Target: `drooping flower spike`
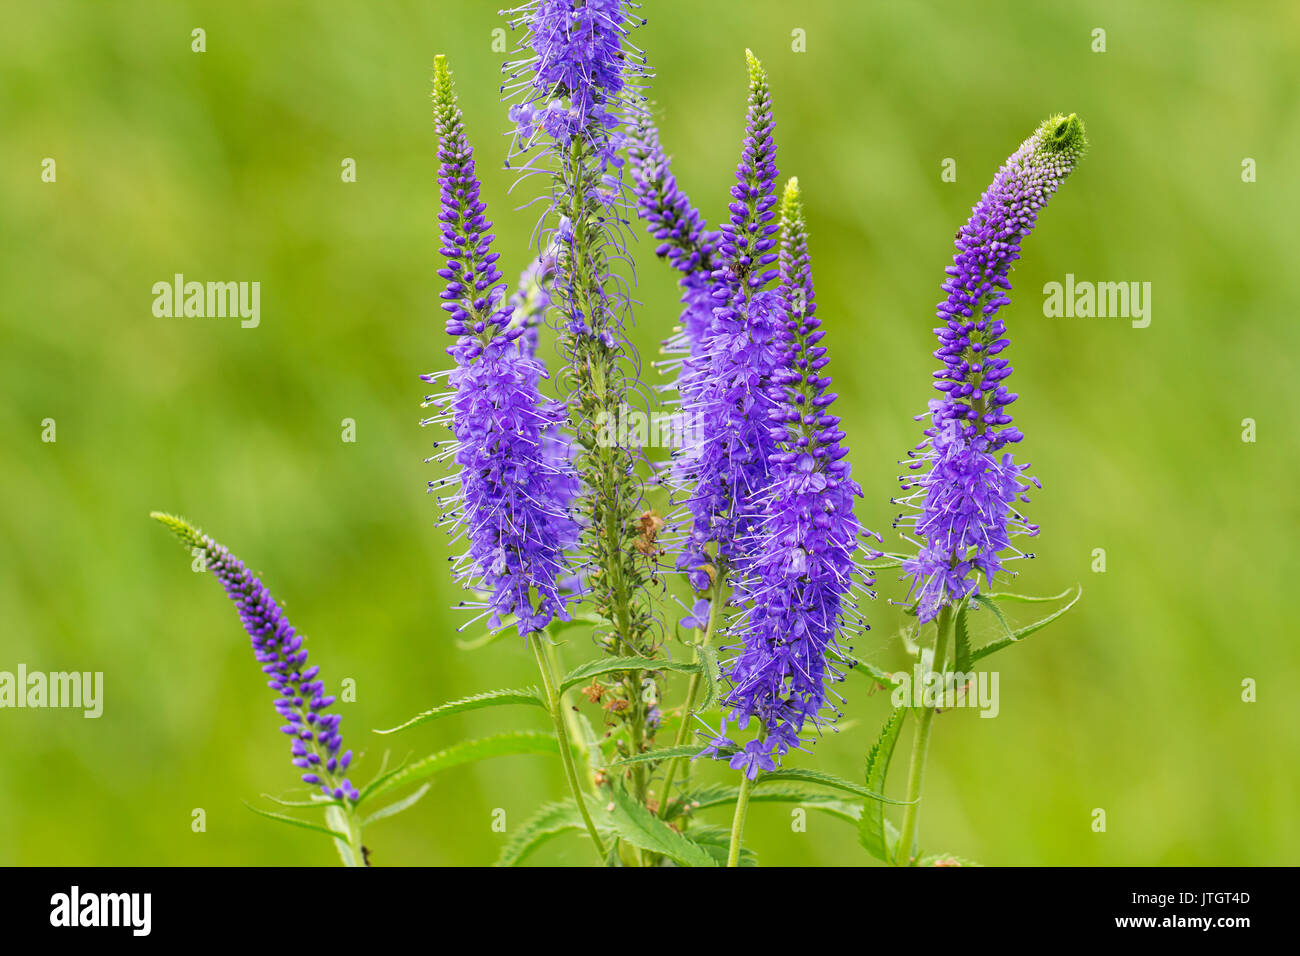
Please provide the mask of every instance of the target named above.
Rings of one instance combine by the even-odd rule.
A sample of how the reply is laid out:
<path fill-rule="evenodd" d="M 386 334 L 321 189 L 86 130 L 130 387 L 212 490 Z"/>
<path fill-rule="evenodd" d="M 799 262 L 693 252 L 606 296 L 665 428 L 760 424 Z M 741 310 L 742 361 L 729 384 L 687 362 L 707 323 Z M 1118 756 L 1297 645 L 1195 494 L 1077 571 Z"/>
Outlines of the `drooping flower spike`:
<path fill-rule="evenodd" d="M 435 60 L 434 102 L 439 144 L 441 199 L 441 253 L 447 261 L 438 274 L 446 281 L 442 308 L 449 313 L 445 331 L 456 340 L 447 350 L 456 365 L 450 372 L 421 376 L 428 382 L 446 374 L 450 392 L 425 399 L 439 414 L 422 422 L 449 425 L 455 440 L 435 457 L 453 462 L 457 470 L 445 480 L 429 482 L 430 490 L 451 489 L 438 500 L 444 507 L 444 523 L 467 538 L 467 550 L 453 562 L 454 574 L 467 588 L 488 594 L 484 606 L 494 626 L 513 613 L 521 635 L 542 629 L 554 618 L 568 619 L 558 582 L 565 576 L 564 552 L 576 539 L 577 527 L 568 509 L 575 481 L 566 455 L 555 453 L 556 434 L 566 415 L 563 405 L 543 398 L 538 387 L 546 372 L 527 336 L 533 327 L 523 315 L 515 322 L 516 305 L 507 301 L 479 189 L 473 157 L 445 58 Z"/>
<path fill-rule="evenodd" d="M 779 358 L 777 332 L 784 322 L 784 306 L 778 290 L 766 288 L 776 276 L 777 238 L 775 178 L 777 174 L 772 103 L 766 72 L 748 49 L 749 93 L 746 136 L 731 193 L 729 213 L 711 255 L 713 267 L 709 288 L 711 315 L 692 354 L 684 362 L 677 384 L 688 441 L 674 463 L 673 481 L 686 498 L 684 503 L 689 522 L 677 567 L 687 571 L 697 591 L 709 586 L 705 567 L 717 559 L 735 567 L 744 562 L 743 543 L 751 538 L 752 524 L 758 513 L 753 501 L 767 489 L 769 459 L 776 446 L 767 424 L 771 375 Z"/>
<path fill-rule="evenodd" d="M 680 377 L 684 357 L 699 354 L 702 342 L 712 324 L 713 302 L 711 298 L 713 255 L 720 234 L 708 230 L 704 218 L 678 185 L 647 104 L 633 106 L 628 148 L 638 215 L 645 223 L 650 234 L 659 244 L 655 251 L 682 273 L 680 280 L 683 308 L 678 329 L 663 342 L 663 352 L 670 357 L 656 364 L 664 371 Z M 674 382 L 664 390 L 675 390 L 678 384 Z M 686 431 L 690 423 L 682 422 L 682 432 Z"/>
<path fill-rule="evenodd" d="M 999 170 L 955 240 L 957 249 L 937 315 L 945 323 L 935 330 L 940 346 L 934 354 L 944 365 L 933 374 L 943 398 L 931 401 L 925 439 L 910 455 L 909 469 L 923 474 L 904 476 L 900 503 L 912 509 L 894 523 L 911 531 L 921 550 L 903 565 L 921 622 L 935 618 L 942 607 L 978 591 L 978 573 L 988 582 L 1004 567 L 1004 550 L 1020 555 L 1011 542 L 1014 535 L 1038 533 L 1017 509 L 1029 488 L 1039 486 L 1005 447 L 1022 439 L 1006 409 L 1018 397 L 1004 383 L 1013 370 L 1003 353 L 1010 343 L 999 310 L 1009 302 L 1009 273 L 1039 213 L 1077 164 L 1086 146 L 1084 127 L 1076 115 L 1050 117 L 1029 137 Z"/>
<path fill-rule="evenodd" d="M 291 760 L 304 782 L 319 787 L 325 795 L 341 801 L 356 803 L 361 795 L 345 774 L 353 756 L 350 750 L 341 753 L 340 715 L 325 713 L 335 702 L 335 697 L 327 694 L 317 666 L 308 666 L 304 636 L 297 633 L 265 586 L 236 556 L 184 519 L 154 511 L 151 516 L 172 530 L 217 578 L 236 607 L 271 690 L 276 694 L 275 709 L 285 724 L 279 729 L 291 738 Z"/>
<path fill-rule="evenodd" d="M 844 678 L 835 661 L 840 658 L 839 636 L 866 629 L 857 609 L 855 591 L 871 596 L 872 577 L 858 559 L 871 555 L 862 546 L 866 533 L 853 512 L 854 500 L 863 494 L 851 474 L 839 418 L 830 412 L 836 395 L 829 391 L 828 358 L 816 309 L 805 222 L 797 179 L 790 179 L 783 194 L 779 295 L 787 310 L 777 336 L 780 360 L 769 388 L 771 402 L 766 424 L 776 448 L 769 456 L 770 484 L 761 499 L 761 518 L 753 528 L 749 562 L 739 588 L 743 617 L 735 632 L 743 645 L 723 673 L 732 686 L 723 703 L 743 730 L 752 716 L 760 721 L 760 737 L 732 758 L 732 766 L 744 769 L 751 780 L 760 769 L 771 769 L 789 748 L 800 746 L 806 726 L 821 724 L 838 716 L 837 697 L 827 686 Z"/>

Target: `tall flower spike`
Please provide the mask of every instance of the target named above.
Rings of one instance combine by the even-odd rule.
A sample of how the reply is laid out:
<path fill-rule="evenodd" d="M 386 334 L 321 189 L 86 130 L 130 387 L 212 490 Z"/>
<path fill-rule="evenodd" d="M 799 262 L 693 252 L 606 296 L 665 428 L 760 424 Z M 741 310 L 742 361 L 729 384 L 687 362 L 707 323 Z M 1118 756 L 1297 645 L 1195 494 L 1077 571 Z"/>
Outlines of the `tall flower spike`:
<path fill-rule="evenodd" d="M 468 538 L 468 548 L 454 563 L 456 578 L 474 591 L 487 592 L 486 608 L 494 625 L 514 613 L 521 635 L 541 629 L 554 618 L 568 619 L 558 582 L 564 575 L 564 552 L 575 540 L 577 528 L 568 508 L 574 482 L 567 457 L 554 451 L 555 438 L 566 413 L 562 405 L 542 398 L 538 385 L 546 373 L 527 338 L 531 326 L 523 319 L 513 323 L 515 305 L 503 301 L 505 290 L 492 248 L 491 222 L 485 219 L 474 162 L 444 56 L 435 59 L 434 107 L 439 139 L 442 253 L 447 263 L 438 273 L 446 282 L 443 307 L 450 315 L 445 329 L 456 341 L 447 351 L 456 365 L 450 372 L 421 376 L 431 382 L 446 373 L 450 392 L 425 399 L 441 413 L 423 422 L 448 424 L 456 440 L 435 457 L 450 458 L 460 470 L 442 481 L 430 481 L 430 490 L 450 488 L 452 493 L 440 498 L 446 524 Z"/>
<path fill-rule="evenodd" d="M 855 604 L 855 589 L 869 595 L 873 579 L 858 560 L 865 533 L 852 508 L 862 489 L 852 479 L 839 418 L 829 411 L 837 395 L 827 390 L 832 380 L 823 372 L 828 362 L 816 310 L 805 224 L 797 179 L 790 179 L 783 193 L 779 292 L 788 309 L 777 336 L 781 360 L 770 385 L 769 437 L 778 447 L 769 456 L 772 479 L 761 500 L 762 516 L 753 533 L 752 557 L 739 591 L 744 610 L 738 633 L 744 645 L 724 673 L 732 686 L 724 702 L 743 729 L 751 717 L 759 718 L 761 742 L 753 742 L 731 762 L 753 778 L 758 770 L 776 763 L 789 748 L 800 746 L 805 725 L 823 723 L 828 706 L 831 719 L 838 716 L 837 697 L 826 686 L 844 677 L 828 654 L 840 658 L 839 634 L 866 629 Z"/>
<path fill-rule="evenodd" d="M 713 562 L 709 547 L 716 549 L 716 558 L 732 566 L 741 565 L 757 511 L 752 501 L 768 487 L 769 457 L 776 447 L 765 422 L 770 405 L 767 389 L 780 354 L 776 334 L 784 320 L 784 304 L 779 290 L 765 288 L 776 277 L 777 245 L 774 120 L 767 77 L 759 62 L 748 49 L 749 93 L 747 132 L 725 223 L 714 252 L 709 294 L 713 312 L 695 351 L 684 363 L 678 383 L 687 440 L 674 465 L 673 480 L 688 496 L 684 502 L 690 525 L 677 566 L 689 573 L 693 585 L 700 590 L 709 584 L 704 567 Z"/>
<path fill-rule="evenodd" d="M 947 294 L 937 313 L 944 324 L 934 330 L 941 346 L 934 353 L 944 366 L 933 374 L 943 398 L 930 401 L 930 425 L 921 444 L 910 455 L 909 469 L 925 473 L 903 477 L 901 503 L 913 509 L 894 523 L 911 530 L 921 546 L 917 557 L 904 563 L 921 622 L 936 618 L 940 608 L 979 590 L 977 572 L 988 582 L 1004 567 L 1002 551 L 1014 550 L 1011 538 L 1017 534 L 1037 534 L 1038 527 L 1027 522 L 1016 506 L 1038 482 L 1024 474 L 1028 466 L 1016 464 L 1006 446 L 1022 440 L 1006 409 L 1018 397 L 1003 384 L 1013 370 L 1003 353 L 1009 344 L 999 310 L 1009 302 L 1011 268 L 1039 213 L 1076 165 L 1087 145 L 1083 124 L 1075 114 L 1052 116 L 1033 133 L 1000 169 L 956 237 L 957 252 L 942 290 Z"/>
<path fill-rule="evenodd" d="M 306 666 L 308 652 L 303 646 L 305 638 L 296 632 L 262 582 L 232 553 L 183 519 L 154 511 L 150 516 L 169 528 L 203 560 L 206 568 L 218 579 L 235 605 L 272 692 L 276 694 L 275 708 L 284 723 L 280 730 L 291 738 L 291 762 L 302 771 L 301 779 L 334 799 L 356 803 L 361 794 L 345 775 L 352 758 L 351 750 L 341 753 L 342 738 L 339 732 L 340 715 L 325 712 L 336 700 L 327 694 L 317 666 Z"/>

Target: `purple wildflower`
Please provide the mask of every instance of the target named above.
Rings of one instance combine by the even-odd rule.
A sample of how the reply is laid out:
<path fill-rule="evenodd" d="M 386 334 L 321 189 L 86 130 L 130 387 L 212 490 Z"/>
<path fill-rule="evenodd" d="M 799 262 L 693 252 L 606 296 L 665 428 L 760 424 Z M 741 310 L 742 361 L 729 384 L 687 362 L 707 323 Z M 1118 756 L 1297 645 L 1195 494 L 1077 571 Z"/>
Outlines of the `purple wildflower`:
<path fill-rule="evenodd" d="M 800 743 L 805 723 L 821 723 L 823 709 L 831 706 L 826 683 L 844 678 L 829 656 L 839 657 L 838 636 L 842 630 L 864 628 L 851 595 L 855 588 L 868 589 L 874 580 L 856 561 L 864 532 L 853 511 L 854 500 L 863 493 L 852 477 L 839 418 L 829 412 L 836 394 L 826 391 L 832 380 L 823 372 L 828 361 L 816 309 L 805 226 L 796 179 L 786 185 L 782 209 L 783 236 L 780 255 L 781 299 L 787 306 L 787 317 L 778 335 L 782 363 L 773 375 L 768 427 L 778 449 L 770 454 L 771 481 L 762 500 L 761 520 L 754 526 L 751 558 L 738 591 L 745 609 L 737 630 L 743 646 L 724 672 L 732 687 L 724 702 L 743 728 L 752 716 L 760 720 L 762 740 L 747 744 L 747 773 L 764 766 L 758 753 L 770 751 L 775 759 Z"/>
<path fill-rule="evenodd" d="M 317 666 L 306 666 L 308 653 L 304 646 L 305 636 L 297 634 L 268 590 L 235 555 L 183 519 L 156 512 L 150 515 L 168 527 L 193 550 L 201 553 L 205 566 L 219 580 L 234 603 L 270 687 L 276 693 L 275 709 L 285 723 L 280 730 L 291 738 L 291 762 L 302 771 L 301 780 L 320 787 L 325 795 L 341 801 L 356 802 L 361 794 L 344 774 L 353 758 L 350 750 L 340 754 L 342 739 L 339 730 L 341 715 L 324 713 L 335 701 L 335 697 L 327 694 Z"/>
<path fill-rule="evenodd" d="M 643 21 L 631 12 L 639 5 L 629 0 L 533 0 L 507 12 L 513 26 L 526 26 L 519 57 L 505 64 L 511 80 L 503 90 L 521 95 L 508 115 L 516 127 L 516 150 L 522 153 L 540 141 L 546 149 L 566 150 L 576 138 L 594 147 L 601 170 L 622 165 L 619 150 L 623 142 L 621 112 L 628 89 L 642 73 L 643 56 L 628 40 L 629 31 Z"/>
<path fill-rule="evenodd" d="M 654 551 L 638 551 L 637 542 L 641 497 L 636 475 L 639 453 L 620 441 L 608 442 L 610 424 L 622 420 L 628 401 L 627 369 L 636 363 L 622 324 L 630 306 L 608 262 L 611 254 L 623 256 L 621 210 L 614 209 L 623 194 L 620 178 L 623 113 L 644 71 L 643 56 L 628 41 L 629 30 L 642 21 L 630 13 L 637 5 L 626 0 L 536 0 L 511 11 L 512 25 L 526 28 L 519 54 L 504 66 L 509 78 L 504 89 L 520 98 L 510 112 L 517 125 L 514 153 L 533 151 L 523 173 L 547 173 L 551 180 L 541 233 L 556 248 L 551 309 L 566 367 L 561 380 L 571 389 L 566 398 L 573 429 L 573 463 L 582 480 L 581 494 L 573 509 L 582 528 L 580 549 L 588 563 L 582 568 L 593 605 L 617 633 L 610 645 L 625 653 L 645 653 L 655 621 L 646 589 Z"/>
<path fill-rule="evenodd" d="M 779 291 L 765 288 L 776 275 L 776 216 L 774 119 L 766 74 L 752 52 L 746 51 L 750 85 L 746 134 L 729 210 L 713 253 L 709 290 L 711 317 L 701 327 L 691 355 L 685 358 L 677 386 L 686 423 L 687 443 L 673 465 L 673 480 L 689 494 L 684 507 L 691 521 L 677 566 L 687 571 L 697 591 L 709 585 L 704 566 L 713 562 L 708 548 L 714 547 L 717 559 L 735 567 L 744 560 L 741 543 L 750 538 L 757 511 L 752 501 L 768 487 L 768 462 L 776 444 L 766 423 L 771 375 L 779 359 L 777 332 L 784 321 L 784 305 Z"/>
<path fill-rule="evenodd" d="M 710 617 L 711 605 L 710 600 L 701 598 L 696 600 L 688 616 L 681 619 L 680 625 L 685 628 L 701 630 L 707 629 Z"/>
<path fill-rule="evenodd" d="M 732 755 L 729 761 L 729 767 L 733 769 L 742 770 L 745 776 L 752 780 L 756 779 L 760 771 L 771 771 L 776 769 L 776 762 L 771 754 L 771 749 L 759 740 L 751 740 L 739 752 Z"/>
<path fill-rule="evenodd" d="M 979 590 L 976 571 L 988 582 L 1004 567 L 1002 551 L 1013 550 L 1012 536 L 1038 532 L 1019 512 L 1016 502 L 1027 502 L 1026 490 L 1039 485 L 1004 447 L 1023 439 L 1006 409 L 1018 397 L 1003 384 L 1013 370 L 1003 354 L 1009 343 L 999 309 L 1009 302 L 1009 273 L 1042 208 L 1077 164 L 1086 144 L 1082 122 L 1074 115 L 1053 117 L 1040 126 L 1002 166 L 957 235 L 954 262 L 942 287 L 947 296 L 938 306 L 940 348 L 933 354 L 943 363 L 934 386 L 945 396 L 929 403 L 930 426 L 907 467 L 916 472 L 929 465 L 922 476 L 904 476 L 900 502 L 915 510 L 894 523 L 909 528 L 918 539 L 919 554 L 903 564 L 921 622 L 936 618 L 940 608 Z"/>
<path fill-rule="evenodd" d="M 568 619 L 558 583 L 564 572 L 564 551 L 576 538 L 576 526 L 567 509 L 574 484 L 566 453 L 556 447 L 565 407 L 542 397 L 538 385 L 547 372 L 523 341 L 529 326 L 511 323 L 516 308 L 506 301 L 492 246 L 491 223 L 485 218 L 473 157 L 444 57 L 435 59 L 435 108 L 439 140 L 442 249 L 447 265 L 438 274 L 447 281 L 443 309 L 450 313 L 445 329 L 456 341 L 447 351 L 456 365 L 447 375 L 451 392 L 428 399 L 442 414 L 424 421 L 448 423 L 456 440 L 440 457 L 453 459 L 460 472 L 429 487 L 452 486 L 455 490 L 439 502 L 449 506 L 445 521 L 468 537 L 467 551 L 453 563 L 455 574 L 468 588 L 489 593 L 486 605 L 494 627 L 508 614 L 515 614 L 521 635 L 541 629 L 555 617 Z"/>

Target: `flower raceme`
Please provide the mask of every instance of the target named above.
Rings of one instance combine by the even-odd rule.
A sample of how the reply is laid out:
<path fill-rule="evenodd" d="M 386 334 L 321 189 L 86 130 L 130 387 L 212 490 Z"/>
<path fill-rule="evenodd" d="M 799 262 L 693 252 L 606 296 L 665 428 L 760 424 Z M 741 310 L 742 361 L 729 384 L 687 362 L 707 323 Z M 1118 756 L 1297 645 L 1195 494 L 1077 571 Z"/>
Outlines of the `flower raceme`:
<path fill-rule="evenodd" d="M 770 407 L 769 384 L 779 356 L 777 333 L 784 320 L 784 304 L 778 291 L 767 287 L 776 276 L 777 238 L 775 179 L 777 174 L 772 103 L 765 70 L 750 51 L 746 51 L 749 79 L 747 129 L 728 213 L 710 255 L 712 266 L 708 289 L 710 313 L 682 366 L 677 385 L 687 434 L 693 436 L 674 463 L 672 479 L 685 496 L 685 508 L 690 524 L 677 567 L 687 571 L 697 591 L 709 586 L 705 567 L 713 562 L 708 549 L 715 548 L 717 560 L 736 567 L 744 562 L 743 543 L 751 538 L 755 496 L 761 496 L 769 483 L 769 459 L 775 447 L 766 419 Z"/>
<path fill-rule="evenodd" d="M 744 608 L 737 632 L 743 646 L 724 672 L 732 688 L 723 702 L 742 729 L 753 716 L 760 721 L 760 737 L 731 759 L 732 765 L 753 777 L 761 769 L 771 769 L 789 748 L 800 746 L 805 725 L 823 723 L 828 706 L 833 717 L 839 713 L 827 684 L 844 679 L 831 657 L 839 657 L 838 635 L 865 628 L 854 603 L 854 590 L 868 594 L 873 580 L 858 561 L 864 531 L 852 508 L 862 490 L 852 478 L 839 420 L 830 410 L 835 398 L 824 370 L 828 362 L 814 297 L 806 230 L 797 180 L 790 179 L 783 194 L 779 300 L 785 305 L 784 320 L 776 335 L 779 360 L 769 387 L 768 435 L 776 447 L 769 455 L 770 481 L 759 501 L 761 516 L 753 528 L 749 560 L 738 590 Z"/>
<path fill-rule="evenodd" d="M 445 331 L 456 340 L 447 350 L 455 365 L 446 375 L 450 392 L 425 399 L 441 413 L 423 422 L 448 424 L 456 440 L 437 457 L 450 458 L 458 470 L 447 479 L 429 482 L 431 490 L 450 487 L 453 492 L 439 499 L 446 509 L 443 521 L 467 538 L 467 549 L 454 563 L 455 577 L 468 587 L 488 595 L 484 606 L 494 626 L 513 613 L 521 635 L 539 630 L 556 617 L 568 619 L 558 583 L 565 574 L 564 553 L 578 532 L 568 509 L 574 481 L 566 454 L 556 454 L 555 435 L 566 414 L 562 405 L 542 398 L 539 387 L 546 370 L 537 357 L 526 303 L 507 302 L 479 192 L 479 183 L 448 67 L 441 55 L 435 62 L 434 104 L 439 142 L 441 201 L 441 253 L 446 261 L 439 274 L 446 282 L 442 308 L 449 313 Z M 421 376 L 433 382 L 440 374 Z"/>
<path fill-rule="evenodd" d="M 1017 510 L 1029 488 L 1039 486 L 1005 448 L 1023 438 L 1006 409 L 1018 397 L 1004 385 L 1013 370 L 1003 353 L 1010 343 L 999 310 L 1009 302 L 1009 273 L 1040 212 L 1077 164 L 1086 145 L 1083 124 L 1074 114 L 1052 117 L 1041 125 L 1000 168 L 955 239 L 957 251 L 943 287 L 946 297 L 938 306 L 939 370 L 933 374 L 942 398 L 931 401 L 925 438 L 910 455 L 909 470 L 923 474 L 903 477 L 901 503 L 913 510 L 895 521 L 918 538 L 919 554 L 903 564 L 921 622 L 936 618 L 940 608 L 978 590 L 977 573 L 987 582 L 1004 567 L 1002 552 L 1013 549 L 1012 536 L 1038 532 Z"/>
<path fill-rule="evenodd" d="M 264 584 L 223 546 L 181 518 L 154 511 L 150 516 L 164 524 L 195 552 L 201 553 L 206 569 L 213 573 L 234 603 L 272 691 L 276 692 L 275 710 L 285 722 L 280 731 L 291 737 L 292 763 L 302 771 L 301 780 L 320 787 L 325 795 L 341 801 L 356 802 L 361 794 L 344 775 L 353 757 L 350 750 L 340 753 L 342 738 L 339 732 L 340 715 L 325 712 L 336 700 L 327 694 L 317 666 L 306 666 L 308 652 L 303 646 L 305 638 L 295 631 Z"/>
<path fill-rule="evenodd" d="M 628 0 L 533 0 L 507 12 L 513 25 L 526 27 L 521 56 L 507 64 L 511 78 L 505 90 L 520 93 L 520 99 L 509 110 L 509 119 L 515 124 L 517 141 L 523 151 L 540 140 L 544 149 L 566 150 L 577 138 L 593 146 L 602 170 L 621 165 L 621 112 L 627 89 L 641 75 L 640 54 L 628 41 L 629 30 L 644 21 L 632 12 L 638 5 Z"/>

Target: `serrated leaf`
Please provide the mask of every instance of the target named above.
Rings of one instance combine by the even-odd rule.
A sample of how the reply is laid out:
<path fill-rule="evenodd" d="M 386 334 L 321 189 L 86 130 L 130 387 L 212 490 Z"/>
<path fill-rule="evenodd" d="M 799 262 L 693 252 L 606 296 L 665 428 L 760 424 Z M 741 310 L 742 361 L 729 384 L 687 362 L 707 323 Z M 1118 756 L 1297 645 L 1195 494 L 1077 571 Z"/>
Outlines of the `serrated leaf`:
<path fill-rule="evenodd" d="M 907 713 L 907 707 L 895 708 L 887 720 L 879 736 L 867 754 L 865 780 L 868 788 L 883 791 L 886 783 L 888 768 Z M 865 800 L 859 824 L 859 843 L 872 855 L 885 862 L 890 862 L 890 842 L 887 835 L 887 822 L 884 818 L 883 807 L 880 803 Z"/>
<path fill-rule="evenodd" d="M 716 649 L 708 644 L 702 643 L 696 647 L 700 670 L 700 679 L 703 689 L 703 698 L 696 703 L 695 712 L 707 710 L 714 706 L 719 700 L 718 688 L 720 669 Z M 690 714 L 683 714 L 683 720 L 689 719 Z"/>
<path fill-rule="evenodd" d="M 1082 587 L 1076 585 L 1076 592 L 1073 598 L 1065 605 L 1046 617 L 1012 631 L 1008 628 L 1008 634 L 973 651 L 971 655 L 971 662 L 978 660 L 1021 640 L 1043 628 L 1070 610 L 1082 597 Z M 986 596 L 980 599 L 1005 622 L 995 602 Z"/>
<path fill-rule="evenodd" d="M 559 754 L 559 747 L 553 734 L 531 731 L 518 731 L 459 742 L 444 750 L 404 765 L 371 782 L 362 793 L 359 800 L 363 801 L 398 787 L 424 779 L 443 770 L 490 757 L 527 754 Z"/>
<path fill-rule="evenodd" d="M 546 710 L 547 705 L 538 689 L 532 686 L 519 689 L 503 689 L 486 692 L 446 703 L 419 714 L 400 725 L 387 729 L 373 731 L 379 734 L 389 734 L 404 730 L 429 721 L 456 714 L 489 707 L 511 704 L 523 704 L 541 707 Z"/>
<path fill-rule="evenodd" d="M 695 673 L 699 671 L 699 665 L 695 663 L 679 662 L 663 659 L 650 659 L 635 657 L 597 659 L 578 666 L 569 672 L 561 682 L 560 693 L 592 678 L 606 674 L 631 671 L 670 671 L 680 673 Z"/>
<path fill-rule="evenodd" d="M 623 790 L 615 787 L 612 793 L 612 809 L 608 811 L 608 818 L 620 838 L 634 846 L 668 857 L 684 867 L 712 867 L 720 865 L 706 850 L 662 821 L 644 806 L 636 802 Z"/>
<path fill-rule="evenodd" d="M 713 857 L 717 866 L 724 866 L 728 858 L 730 843 L 730 828 L 713 825 L 696 825 L 691 828 L 691 838 Z M 738 865 L 742 867 L 758 867 L 758 857 L 752 850 L 742 847 L 739 852 Z"/>
<path fill-rule="evenodd" d="M 655 749 L 638 754 L 620 758 L 614 761 L 610 766 L 620 766 L 629 764 L 663 760 L 681 757 L 693 757 L 701 752 L 703 748 L 698 745 L 683 745 Z M 722 747 L 721 752 L 725 754 L 727 749 Z"/>
<path fill-rule="evenodd" d="M 363 827 L 368 826 L 378 821 L 395 815 L 415 805 L 429 790 L 432 784 L 426 783 L 412 794 L 394 803 L 375 811 L 363 821 Z"/>
<path fill-rule="evenodd" d="M 851 671 L 859 673 L 890 690 L 896 688 L 900 682 L 890 673 L 866 661 L 849 654 L 828 650 L 829 654 L 838 662 L 850 666 Z"/>
<path fill-rule="evenodd" d="M 510 837 L 502 848 L 494 866 L 503 867 L 517 866 L 550 839 L 569 831 L 585 832 L 585 824 L 574 800 L 570 799 L 543 805 Z"/>
<path fill-rule="evenodd" d="M 1017 594 L 1006 592 L 998 592 L 977 596 L 977 600 L 983 597 L 991 598 L 1000 601 L 1008 601 L 1024 603 L 1048 603 L 1066 599 L 1079 585 L 1067 589 L 1059 594 L 1051 596 L 1034 596 Z"/>
<path fill-rule="evenodd" d="M 330 798 L 311 798 L 304 800 L 287 800 L 262 792 L 261 796 L 283 807 L 294 808 L 322 808 L 330 806 L 343 806 L 342 801 Z"/>
<path fill-rule="evenodd" d="M 750 803 L 790 803 L 805 804 L 812 808 L 855 822 L 860 818 L 861 806 L 829 793 L 797 787 L 770 784 L 762 789 L 751 789 Z M 685 795 L 674 807 L 698 810 L 722 806 L 733 806 L 738 798 L 739 787 L 718 785 L 703 788 Z M 679 810 L 669 814 L 672 819 L 681 815 Z"/>
<path fill-rule="evenodd" d="M 878 793 L 828 773 L 807 769 L 784 769 L 761 773 L 755 781 L 755 788 L 767 781 L 776 781 L 791 780 L 817 784 L 850 793 L 865 799 L 896 805 L 904 805 L 906 801 L 899 801 L 888 798 Z"/>
<path fill-rule="evenodd" d="M 346 840 L 347 836 L 328 827 L 285 814 L 277 813 L 259 808 L 245 802 L 244 805 L 253 812 L 270 819 L 320 833 L 337 840 Z"/>
<path fill-rule="evenodd" d="M 971 665 L 971 652 L 967 617 L 968 603 L 967 599 L 962 599 L 957 608 L 955 624 L 955 643 L 954 670 L 959 673 L 966 673 L 970 671 Z M 944 662 L 935 662 L 936 669 L 942 668 Z"/>

